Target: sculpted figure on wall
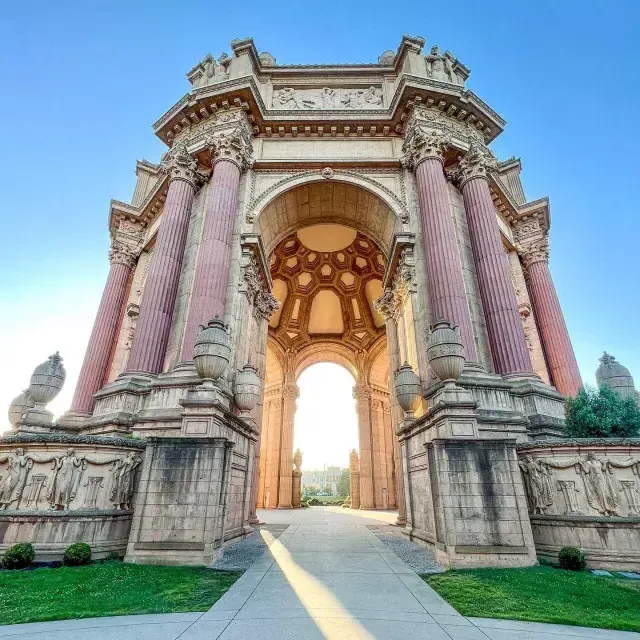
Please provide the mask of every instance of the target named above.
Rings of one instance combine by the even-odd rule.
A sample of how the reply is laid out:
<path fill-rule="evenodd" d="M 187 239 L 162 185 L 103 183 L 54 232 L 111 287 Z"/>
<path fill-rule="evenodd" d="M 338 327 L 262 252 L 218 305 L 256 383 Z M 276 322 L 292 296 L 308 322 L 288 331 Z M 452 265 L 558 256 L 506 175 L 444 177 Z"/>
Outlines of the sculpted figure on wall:
<path fill-rule="evenodd" d="M 231 60 L 226 53 L 222 53 L 217 61 L 209 54 L 187 74 L 187 76 L 194 89 L 204 87 L 228 79 L 228 67 Z"/>
<path fill-rule="evenodd" d="M 352 109 L 375 108 L 383 105 L 383 93 L 380 87 L 371 86 L 365 89 L 340 88 L 324 87 L 320 89 L 297 89 L 290 87 L 281 88 L 274 91 L 271 105 L 275 108 L 288 109 L 331 109 L 335 108 Z"/>
<path fill-rule="evenodd" d="M 553 503 L 553 497 L 551 481 L 551 472 L 549 466 L 545 464 L 543 460 L 534 460 L 531 455 L 527 455 L 523 461 L 518 462 L 522 471 L 529 501 L 529 506 L 531 514 L 543 514 Z"/>
<path fill-rule="evenodd" d="M 455 57 L 448 51 L 441 55 L 438 46 L 434 45 L 431 49 L 429 55 L 425 56 L 427 68 L 427 76 L 435 80 L 446 82 L 462 86 L 468 76 L 468 70 L 464 73 Z"/>
<path fill-rule="evenodd" d="M 113 464 L 112 473 L 112 486 L 110 495 L 110 499 L 116 509 L 132 509 L 131 505 L 134 489 L 134 482 L 136 469 L 142 462 L 142 458 L 131 451 L 125 458 L 116 459 Z"/>
<path fill-rule="evenodd" d="M 74 448 L 69 448 L 64 456 L 55 457 L 53 461 L 54 477 L 47 498 L 53 510 L 61 510 L 68 509 L 71 502 L 76 496 L 83 465 L 83 459 L 76 456 Z"/>
<path fill-rule="evenodd" d="M 15 507 L 18 507 L 26 484 L 28 475 L 30 470 L 33 466 L 34 459 L 25 453 L 23 448 L 17 448 L 14 454 L 4 456 L 0 458 L 0 463 L 8 462 L 8 473 L 0 486 L 0 509 L 7 509 L 15 503 Z"/>
<path fill-rule="evenodd" d="M 593 453 L 589 453 L 586 461 L 579 461 L 579 469 L 584 475 L 586 496 L 591 507 L 594 508 L 604 515 L 617 515 L 616 509 L 618 505 L 618 501 L 614 485 L 615 480 L 612 473 L 611 466 L 606 463 L 606 461 L 597 459 Z"/>

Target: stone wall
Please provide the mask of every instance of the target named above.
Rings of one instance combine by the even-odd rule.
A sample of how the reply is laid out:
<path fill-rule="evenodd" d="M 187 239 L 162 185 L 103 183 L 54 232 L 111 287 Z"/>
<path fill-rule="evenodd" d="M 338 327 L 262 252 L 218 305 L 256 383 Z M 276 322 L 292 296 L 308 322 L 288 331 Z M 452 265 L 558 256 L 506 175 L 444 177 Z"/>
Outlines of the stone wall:
<path fill-rule="evenodd" d="M 538 557 L 555 560 L 560 549 L 565 546 L 578 547 L 584 551 L 589 567 L 640 570 L 640 439 L 620 440 L 581 439 L 564 441 L 540 441 L 518 445 L 519 463 L 527 493 L 532 528 Z"/>
<path fill-rule="evenodd" d="M 74 542 L 86 542 L 92 547 L 93 558 L 103 558 L 114 552 L 122 555 L 125 551 L 133 514 L 132 499 L 135 485 L 144 456 L 145 442 L 134 439 L 58 434 L 13 434 L 0 438 L 0 554 L 17 542 L 29 542 L 34 545 L 37 561 L 60 560 L 65 549 Z"/>
<path fill-rule="evenodd" d="M 164 438 L 150 437 L 148 441 L 148 449 L 136 496 L 136 510 L 126 557 L 126 562 L 141 563 L 194 565 L 209 565 L 220 550 L 222 543 L 233 532 L 242 532 L 245 478 L 234 458 L 233 443 L 224 437 L 196 437 Z"/>

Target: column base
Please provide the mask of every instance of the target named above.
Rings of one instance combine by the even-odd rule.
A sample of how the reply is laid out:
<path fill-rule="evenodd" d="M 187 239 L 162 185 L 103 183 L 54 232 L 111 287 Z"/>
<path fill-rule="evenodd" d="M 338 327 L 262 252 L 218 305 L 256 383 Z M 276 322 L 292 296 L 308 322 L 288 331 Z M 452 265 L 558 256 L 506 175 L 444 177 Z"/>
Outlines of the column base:
<path fill-rule="evenodd" d="M 262 521 L 256 516 L 251 516 L 248 520 L 249 525 L 255 526 L 258 525 L 262 525 L 266 523 Z"/>
<path fill-rule="evenodd" d="M 407 519 L 405 518 L 398 517 L 396 520 L 391 526 L 404 527 L 406 527 L 407 523 Z"/>

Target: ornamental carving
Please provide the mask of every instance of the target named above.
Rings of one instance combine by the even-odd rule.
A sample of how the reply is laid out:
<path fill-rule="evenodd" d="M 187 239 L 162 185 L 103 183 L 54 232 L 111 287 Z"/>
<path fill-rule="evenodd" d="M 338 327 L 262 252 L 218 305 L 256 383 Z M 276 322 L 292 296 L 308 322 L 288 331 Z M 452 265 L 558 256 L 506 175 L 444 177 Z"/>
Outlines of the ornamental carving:
<path fill-rule="evenodd" d="M 413 108 L 407 127 L 407 132 L 413 126 L 420 125 L 430 129 L 436 129 L 469 146 L 474 141 L 481 144 L 485 142 L 484 134 L 470 124 L 465 121 L 461 121 L 448 116 L 437 108 L 418 105 Z"/>
<path fill-rule="evenodd" d="M 1 473 L 0 492 L 0 510 L 37 510 L 48 509 L 58 511 L 96 509 L 106 509 L 131 510 L 137 469 L 142 463 L 142 457 L 133 451 L 124 456 L 96 457 L 90 454 L 79 453 L 72 446 L 63 452 L 46 455 L 37 455 L 20 447 L 0 457 L 0 465 L 7 464 L 6 473 Z"/>
<path fill-rule="evenodd" d="M 447 50 L 442 56 L 437 45 L 436 45 L 431 48 L 429 55 L 425 56 L 425 60 L 427 68 L 427 76 L 434 80 L 463 86 L 469 74 L 468 70 L 462 66 L 456 58 Z"/>
<path fill-rule="evenodd" d="M 374 302 L 374 309 L 386 320 L 392 319 L 396 320 L 398 312 L 397 300 L 392 290 L 388 289 Z"/>
<path fill-rule="evenodd" d="M 547 235 L 525 244 L 517 244 L 516 249 L 522 261 L 525 268 L 527 269 L 533 264 L 537 262 L 547 262 L 549 258 L 549 248 L 548 235 Z"/>
<path fill-rule="evenodd" d="M 428 158 L 435 158 L 442 161 L 444 153 L 451 143 L 451 139 L 449 135 L 440 131 L 425 129 L 418 124 L 414 120 L 406 135 L 402 148 L 403 154 L 401 162 L 404 167 L 410 170 L 414 170 L 421 161 Z"/>
<path fill-rule="evenodd" d="M 207 145 L 211 148 L 212 162 L 214 164 L 221 160 L 227 160 L 236 164 L 239 168 L 241 172 L 251 167 L 253 163 L 252 153 L 253 148 L 249 137 L 245 135 L 241 127 L 237 127 L 236 129 L 229 133 L 212 136 L 207 139 Z"/>
<path fill-rule="evenodd" d="M 116 239 L 113 239 L 108 255 L 111 264 L 122 264 L 131 269 L 135 266 L 139 252 L 139 246 L 134 246 Z"/>
<path fill-rule="evenodd" d="M 463 156 L 459 158 L 458 168 L 454 175 L 459 181 L 461 186 L 469 180 L 475 178 L 488 178 L 489 174 L 497 169 L 497 161 L 489 149 L 483 144 L 472 142 L 469 149 Z"/>
<path fill-rule="evenodd" d="M 620 454 L 598 457 L 594 452 L 590 452 L 584 457 L 536 457 L 530 452 L 521 456 L 519 463 L 526 491 L 531 514 L 549 514 L 553 512 L 560 515 L 574 514 L 583 516 L 598 515 L 603 517 L 616 516 L 640 516 L 640 458 L 621 458 Z"/>
<path fill-rule="evenodd" d="M 210 53 L 188 73 L 187 77 L 193 89 L 204 87 L 229 79 L 228 69 L 231 59 L 226 53 L 222 53 L 217 61 Z"/>
<path fill-rule="evenodd" d="M 163 155 L 160 166 L 161 170 L 168 174 L 171 180 L 184 180 L 190 183 L 195 187 L 198 181 L 198 177 L 197 170 L 198 166 L 196 161 L 187 151 L 186 144 L 182 142 L 176 144 L 167 152 Z"/>
<path fill-rule="evenodd" d="M 257 292 L 254 301 L 254 306 L 255 312 L 258 316 L 260 318 L 267 321 L 279 307 L 281 305 L 272 294 L 263 290 Z"/>
<path fill-rule="evenodd" d="M 299 110 L 304 109 L 364 109 L 380 107 L 383 105 L 383 93 L 381 87 L 372 86 L 365 88 L 333 88 L 329 87 L 301 89 L 286 87 L 275 90 L 272 99 L 272 107 L 279 109 Z"/>

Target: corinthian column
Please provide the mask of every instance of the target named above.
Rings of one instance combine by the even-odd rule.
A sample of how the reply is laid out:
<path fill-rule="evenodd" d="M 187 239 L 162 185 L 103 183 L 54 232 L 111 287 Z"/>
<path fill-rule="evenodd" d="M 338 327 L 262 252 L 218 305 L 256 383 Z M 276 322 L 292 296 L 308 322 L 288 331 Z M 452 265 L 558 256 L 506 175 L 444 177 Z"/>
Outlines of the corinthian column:
<path fill-rule="evenodd" d="M 181 361 L 192 360 L 195 341 L 200 326 L 216 316 L 223 317 L 230 264 L 231 247 L 237 202 L 237 194 L 241 172 L 249 166 L 251 149 L 249 142 L 240 129 L 231 133 L 210 139 L 213 168 L 212 184 L 207 200 L 207 207 L 194 277 L 193 286 L 181 353 Z"/>
<path fill-rule="evenodd" d="M 105 380 L 111 352 L 115 340 L 124 303 L 131 271 L 135 264 L 137 251 L 130 245 L 114 240 L 109 255 L 110 269 L 87 348 L 69 413 L 90 415 L 93 405 L 93 396 L 102 386 Z"/>
<path fill-rule="evenodd" d="M 548 239 L 546 235 L 526 244 L 518 246 L 518 251 L 522 259 L 528 278 L 528 284 L 534 311 L 552 381 L 557 390 L 565 396 L 575 396 L 583 385 L 570 339 L 548 265 Z"/>
<path fill-rule="evenodd" d="M 280 458 L 278 500 L 278 508 L 292 508 L 293 447 L 294 429 L 294 419 L 296 408 L 296 400 L 299 395 L 299 387 L 294 383 L 288 383 L 283 386 L 283 404 Z"/>
<path fill-rule="evenodd" d="M 467 361 L 478 361 L 468 304 L 465 292 L 462 269 L 448 194 L 448 188 L 443 169 L 443 154 L 449 142 L 449 138 L 433 130 L 424 131 L 415 121 L 410 127 L 403 148 L 403 165 L 415 171 L 419 200 L 426 265 L 426 272 L 432 320 L 445 319 L 459 326 Z"/>
<path fill-rule="evenodd" d="M 371 389 L 363 383 L 358 383 L 354 386 L 353 395 L 355 399 L 358 421 L 360 464 L 360 509 L 375 509 L 373 482 L 372 444 L 371 423 Z"/>
<path fill-rule="evenodd" d="M 390 376 L 389 377 L 389 389 L 392 406 L 391 410 L 392 424 L 392 443 L 394 466 L 396 496 L 398 508 L 398 517 L 395 525 L 406 526 L 406 506 L 404 492 L 404 485 L 400 455 L 400 446 L 395 431 L 403 419 L 402 412 L 397 402 L 394 384 L 395 373 L 401 365 L 400 360 L 397 326 L 395 318 L 397 311 L 396 299 L 392 291 L 388 289 L 375 303 L 375 309 L 385 318 L 385 323 Z"/>
<path fill-rule="evenodd" d="M 497 373 L 533 375 L 533 370 L 518 309 L 518 304 L 509 271 L 508 258 L 502 242 L 495 210 L 488 185 L 488 172 L 496 166 L 496 160 L 485 146 L 473 142 L 467 153 L 460 159 L 458 175 L 464 202 L 480 292 L 494 364 Z"/>
<path fill-rule="evenodd" d="M 162 162 L 162 166 L 170 175 L 169 187 L 155 246 L 143 292 L 140 307 L 140 313 L 127 367 L 127 373 L 138 372 L 156 374 L 162 371 L 163 364 L 183 258 L 191 208 L 196 187 L 197 163 L 187 152 L 185 146 L 178 146 L 168 152 Z"/>

